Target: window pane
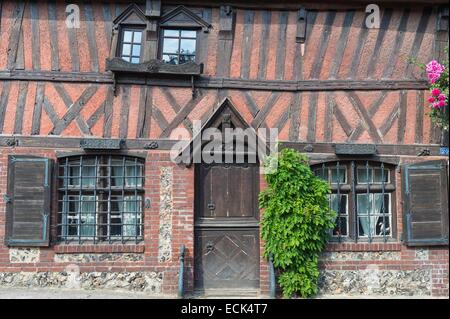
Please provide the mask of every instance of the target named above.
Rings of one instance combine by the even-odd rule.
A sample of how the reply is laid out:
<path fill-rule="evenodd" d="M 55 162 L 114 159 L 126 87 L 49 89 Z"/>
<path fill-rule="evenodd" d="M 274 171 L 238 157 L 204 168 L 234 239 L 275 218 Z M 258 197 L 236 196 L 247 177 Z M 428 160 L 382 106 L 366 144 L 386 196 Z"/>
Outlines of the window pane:
<path fill-rule="evenodd" d="M 81 208 L 80 217 L 81 215 L 80 237 L 93 237 L 95 234 L 95 225 L 96 204 L 94 196 L 82 196 Z"/>
<path fill-rule="evenodd" d="M 383 195 L 381 194 L 372 194 L 372 195 L 374 198 L 373 207 L 373 211 L 372 209 L 371 214 L 382 214 L 383 202 Z"/>
<path fill-rule="evenodd" d="M 165 29 L 164 32 L 164 36 L 179 37 L 179 32 L 181 31 L 177 30 L 173 30 Z"/>
<path fill-rule="evenodd" d="M 337 213 L 338 213 L 342 214 L 340 215 L 347 214 L 347 195 L 340 195 L 338 198 L 338 195 L 336 194 L 331 194 L 330 197 L 330 208 Z M 339 202 L 339 198 L 340 196 L 340 204 Z"/>
<path fill-rule="evenodd" d="M 142 45 L 133 45 L 132 54 L 132 56 L 140 56 L 141 46 Z"/>
<path fill-rule="evenodd" d="M 124 232 L 124 236 L 135 236 L 140 234 L 139 227 L 141 215 L 141 197 L 129 196 L 125 196 L 123 204 Z"/>
<path fill-rule="evenodd" d="M 72 178 L 69 178 L 68 181 L 68 186 L 78 186 L 80 185 L 80 181 L 79 177 L 78 177 L 80 173 L 80 169 L 78 166 L 74 167 L 73 166 L 69 166 L 68 171 L 68 176 Z"/>
<path fill-rule="evenodd" d="M 384 181 L 386 183 L 388 183 L 389 177 L 389 171 L 385 169 L 384 172 L 384 176 L 383 176 L 382 177 L 383 172 L 381 168 L 375 168 L 374 171 L 374 182 L 377 183 L 382 183 L 384 177 Z"/>
<path fill-rule="evenodd" d="M 123 44 L 122 51 L 122 55 L 125 56 L 129 56 L 131 52 L 131 44 Z"/>
<path fill-rule="evenodd" d="M 111 186 L 121 187 L 123 184 L 123 179 L 124 173 L 123 162 L 122 160 L 112 159 L 111 162 Z"/>
<path fill-rule="evenodd" d="M 123 42 L 132 42 L 132 36 L 133 32 L 131 31 L 124 31 L 123 40 Z"/>
<path fill-rule="evenodd" d="M 178 64 L 178 56 L 176 55 L 163 55 L 163 61 L 170 64 Z"/>
<path fill-rule="evenodd" d="M 96 178 L 95 180 L 96 168 L 95 166 L 83 166 L 82 173 L 82 184 L 83 188 L 90 188 L 95 186 Z M 83 165 L 85 164 L 83 161 Z"/>
<path fill-rule="evenodd" d="M 182 39 L 181 42 L 180 50 L 182 54 L 195 54 L 196 47 L 196 40 L 184 39 Z M 169 52 L 167 51 L 166 51 L 164 52 Z"/>
<path fill-rule="evenodd" d="M 376 235 L 378 236 L 382 236 L 386 235 L 387 236 L 391 235 L 390 222 L 390 216 L 388 215 L 384 216 L 379 216 L 376 223 Z"/>
<path fill-rule="evenodd" d="M 122 59 L 128 62 L 130 62 L 130 57 L 129 56 L 127 57 L 122 57 Z"/>
<path fill-rule="evenodd" d="M 367 194 L 358 194 L 357 197 L 357 211 L 358 215 L 366 215 L 370 213 L 371 207 L 372 197 L 371 199 L 370 193 L 368 197 Z"/>
<path fill-rule="evenodd" d="M 122 233 L 122 221 L 120 212 L 115 214 L 111 213 L 110 224 L 110 235 L 113 236 L 120 236 Z"/>
<path fill-rule="evenodd" d="M 140 58 L 134 57 L 132 58 L 131 59 L 131 63 L 138 64 L 136 63 L 140 63 Z"/>
<path fill-rule="evenodd" d="M 357 183 L 368 183 L 368 180 L 370 184 L 372 181 L 372 169 L 370 168 L 369 167 L 368 174 L 367 176 L 367 169 L 365 168 L 358 168 L 357 171 Z"/>
<path fill-rule="evenodd" d="M 346 170 L 342 168 L 339 168 L 339 172 L 336 167 L 332 168 L 331 169 L 331 183 L 333 183 L 337 184 L 339 179 L 339 183 L 344 184 L 342 183 L 346 183 Z"/>
<path fill-rule="evenodd" d="M 132 164 L 134 165 L 130 165 L 126 166 L 125 173 L 126 178 L 125 179 L 125 183 L 127 187 L 138 186 L 138 187 L 142 186 L 142 166 Z"/>
<path fill-rule="evenodd" d="M 141 43 L 142 33 L 141 31 L 136 31 L 135 30 L 134 35 L 133 43 Z"/>
<path fill-rule="evenodd" d="M 333 231 L 333 236 L 347 236 L 347 217 L 338 217 L 336 220 L 336 225 Z"/>
<path fill-rule="evenodd" d="M 322 169 L 322 168 L 317 169 L 314 171 L 316 176 L 317 176 L 322 179 L 328 182 L 328 168 L 326 167 Z"/>
<path fill-rule="evenodd" d="M 196 38 L 196 31 L 188 30 L 182 30 L 181 33 L 181 37 L 194 38 Z"/>
<path fill-rule="evenodd" d="M 163 48 L 163 52 L 166 53 L 178 53 L 178 49 L 179 41 L 180 40 L 176 39 L 165 38 L 164 41 Z"/>

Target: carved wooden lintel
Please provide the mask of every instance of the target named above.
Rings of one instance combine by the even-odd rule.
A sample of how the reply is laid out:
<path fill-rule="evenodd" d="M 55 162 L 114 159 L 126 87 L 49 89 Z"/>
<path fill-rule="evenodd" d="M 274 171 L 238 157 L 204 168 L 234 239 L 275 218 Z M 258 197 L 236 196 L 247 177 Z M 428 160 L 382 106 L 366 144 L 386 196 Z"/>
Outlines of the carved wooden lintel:
<path fill-rule="evenodd" d="M 376 145 L 372 144 L 336 144 L 335 147 L 335 154 L 338 155 L 354 155 L 352 156 L 359 155 L 374 155 L 378 152 L 377 151 Z"/>
<path fill-rule="evenodd" d="M 106 60 L 106 69 L 115 73 L 139 74 L 152 75 L 176 75 L 197 76 L 202 74 L 203 64 L 197 64 L 193 62 L 189 62 L 182 64 L 178 65 L 174 65 L 165 63 L 161 60 L 153 59 L 146 62 L 135 64 L 126 61 L 120 58 L 116 57 L 114 58 Z"/>
<path fill-rule="evenodd" d="M 143 148 L 146 149 L 155 149 L 159 148 L 159 145 L 157 141 L 152 141 L 150 142 L 146 144 L 145 144 Z"/>
<path fill-rule="evenodd" d="M 95 139 L 90 138 L 86 139 L 81 139 L 80 142 L 80 147 L 84 149 L 101 150 L 119 150 L 121 149 L 123 144 L 123 140 L 119 139 Z"/>

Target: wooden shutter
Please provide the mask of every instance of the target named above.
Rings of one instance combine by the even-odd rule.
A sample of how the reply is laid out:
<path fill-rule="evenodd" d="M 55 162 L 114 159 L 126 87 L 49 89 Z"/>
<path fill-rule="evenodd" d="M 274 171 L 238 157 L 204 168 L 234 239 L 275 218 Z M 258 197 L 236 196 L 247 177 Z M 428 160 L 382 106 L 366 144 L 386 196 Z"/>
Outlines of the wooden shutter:
<path fill-rule="evenodd" d="M 448 245 L 448 188 L 447 165 L 445 161 L 430 161 L 406 166 L 405 165 L 403 172 L 404 204 L 404 234 L 403 239 L 407 245 L 414 246 L 443 245 Z"/>
<path fill-rule="evenodd" d="M 49 246 L 50 187 L 51 175 L 51 165 L 52 163 L 50 159 L 37 157 L 13 155 L 8 157 L 8 184 L 7 193 L 5 197 L 6 205 L 6 230 L 5 243 L 9 246 Z"/>

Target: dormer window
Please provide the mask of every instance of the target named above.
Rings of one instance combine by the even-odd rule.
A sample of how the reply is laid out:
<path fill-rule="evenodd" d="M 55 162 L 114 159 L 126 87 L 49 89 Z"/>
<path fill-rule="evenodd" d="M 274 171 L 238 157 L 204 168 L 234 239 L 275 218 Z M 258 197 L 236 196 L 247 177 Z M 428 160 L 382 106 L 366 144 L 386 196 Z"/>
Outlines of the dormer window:
<path fill-rule="evenodd" d="M 196 44 L 197 32 L 194 30 L 172 29 L 163 29 L 162 42 L 162 59 L 165 63 L 172 64 L 183 64 L 190 61 L 194 62 L 196 53 Z"/>
<path fill-rule="evenodd" d="M 143 30 L 136 28 L 129 28 L 125 27 L 121 29 L 121 38 L 120 55 L 122 59 L 128 62 L 133 63 L 141 63 L 142 43 L 142 38 Z"/>
<path fill-rule="evenodd" d="M 206 35 L 211 27 L 209 23 L 203 20 L 204 11 L 200 9 L 189 10 L 183 6 L 179 6 L 173 9 L 168 7 L 166 12 L 146 7 L 147 16 L 138 4 L 130 4 L 113 22 L 112 44 L 110 50 L 110 57 L 106 61 L 105 70 L 113 72 L 116 77 L 122 74 L 133 77 L 152 76 L 170 77 L 174 75 L 191 79 L 202 74 L 204 55 L 197 52 L 197 48 L 206 39 Z M 147 5 L 154 2 L 146 1 Z"/>

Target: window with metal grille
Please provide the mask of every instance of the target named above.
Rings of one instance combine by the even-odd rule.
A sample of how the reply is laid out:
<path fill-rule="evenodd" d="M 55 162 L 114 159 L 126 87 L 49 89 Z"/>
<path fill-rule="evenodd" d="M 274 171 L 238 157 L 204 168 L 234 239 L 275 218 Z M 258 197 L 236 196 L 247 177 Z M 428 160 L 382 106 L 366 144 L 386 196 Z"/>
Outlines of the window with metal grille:
<path fill-rule="evenodd" d="M 162 58 L 164 62 L 171 64 L 182 64 L 191 61 L 195 61 L 196 49 L 196 42 L 197 32 L 194 30 L 170 29 L 163 29 L 162 44 Z"/>
<path fill-rule="evenodd" d="M 143 30 L 134 28 L 121 28 L 120 57 L 124 60 L 128 62 L 135 63 L 140 63 L 141 58 L 142 44 L 142 36 Z"/>
<path fill-rule="evenodd" d="M 77 156 L 61 158 L 59 162 L 58 185 L 59 192 L 58 207 L 58 236 L 61 241 L 82 243 L 87 241 L 95 243 L 102 242 L 120 242 L 124 243 L 132 241 L 136 243 L 142 239 L 143 218 L 142 213 L 144 187 L 144 160 L 135 157 L 102 155 L 93 156 Z"/>
<path fill-rule="evenodd" d="M 337 213 L 336 225 L 332 235 L 336 240 L 366 240 L 370 242 L 375 239 L 386 241 L 394 237 L 394 226 L 395 221 L 393 217 L 395 198 L 394 170 L 391 166 L 380 163 L 365 161 L 341 161 L 312 166 L 314 173 L 329 183 L 332 192 L 329 196 L 330 208 Z"/>

